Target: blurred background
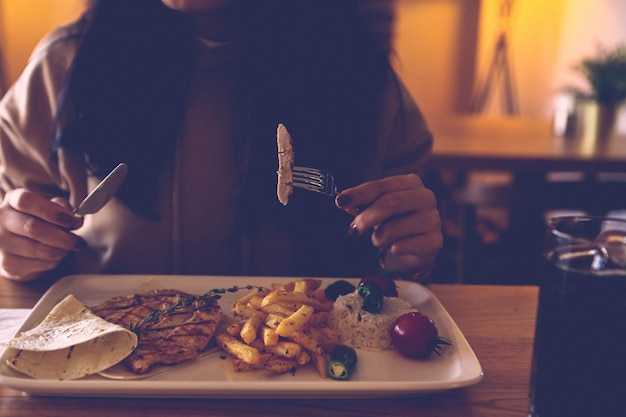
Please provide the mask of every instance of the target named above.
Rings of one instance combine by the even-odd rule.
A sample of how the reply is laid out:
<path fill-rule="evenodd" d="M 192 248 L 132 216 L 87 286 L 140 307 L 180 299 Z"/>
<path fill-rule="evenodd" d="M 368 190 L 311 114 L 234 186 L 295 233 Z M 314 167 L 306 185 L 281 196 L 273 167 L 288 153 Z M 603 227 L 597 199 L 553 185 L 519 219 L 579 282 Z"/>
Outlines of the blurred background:
<path fill-rule="evenodd" d="M 364 8 L 382 35 L 387 31 L 397 69 L 434 128 L 443 123 L 451 115 L 472 111 L 472 95 L 490 67 L 498 38 L 503 31 L 507 33 L 511 72 L 515 83 L 520 116 L 551 118 L 555 94 L 566 85 L 583 83 L 579 75 L 572 71 L 571 66 L 584 56 L 594 53 L 598 44 L 609 46 L 626 41 L 626 2 L 622 0 L 452 0 L 363 0 Z M 75 18 L 83 9 L 85 0 L 0 0 L 0 46 L 4 89 L 18 76 L 34 46 L 48 30 Z M 487 113 L 501 112 L 498 100 L 491 100 L 486 107 Z"/>
<path fill-rule="evenodd" d="M 590 89 L 581 74 L 572 68 L 584 58 L 597 53 L 600 47 L 613 48 L 626 41 L 626 0 L 362 0 L 363 14 L 388 47 L 395 67 L 423 111 L 436 138 L 448 128 L 450 120 L 469 116 L 499 123 L 503 120 L 530 120 L 552 126 L 557 100 L 565 90 L 574 88 L 584 91 Z M 472 201 L 472 222 L 468 225 L 463 213 L 468 204 L 455 197 L 466 186 L 509 186 L 515 182 L 515 173 L 504 170 L 495 171 L 475 169 L 471 172 L 434 168 L 424 173 L 424 178 L 438 195 L 443 218 L 446 244 L 432 279 L 438 281 L 533 283 L 534 269 L 525 269 L 526 261 L 523 256 L 516 258 L 510 254 L 524 254 L 529 241 L 521 242 L 514 227 L 539 227 L 527 217 L 514 222 L 515 203 L 482 204 Z M 50 30 L 77 17 L 84 8 L 84 0 L 0 0 L 0 93 L 4 92 L 18 76 L 37 42 Z M 585 178 L 585 173 L 577 172 L 549 173 L 560 180 L 577 182 Z M 626 207 L 625 196 L 606 207 L 619 216 Z M 621 134 L 626 130 L 624 109 L 619 107 L 616 130 Z M 611 172 L 611 183 L 626 184 L 624 173 Z M 578 207 L 564 207 L 575 213 Z M 547 218 L 551 213 L 541 213 Z"/>

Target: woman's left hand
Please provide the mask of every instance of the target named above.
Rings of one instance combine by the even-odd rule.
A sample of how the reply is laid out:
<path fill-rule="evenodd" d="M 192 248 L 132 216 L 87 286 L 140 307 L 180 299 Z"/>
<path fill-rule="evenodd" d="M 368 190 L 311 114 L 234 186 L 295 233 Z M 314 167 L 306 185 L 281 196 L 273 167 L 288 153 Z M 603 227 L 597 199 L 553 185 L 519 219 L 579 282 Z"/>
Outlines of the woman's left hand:
<path fill-rule="evenodd" d="M 386 270 L 393 271 L 405 276 L 421 277 L 432 269 L 436 258 L 443 245 L 443 238 L 441 230 L 441 221 L 434 193 L 425 187 L 420 178 L 414 174 L 407 174 L 371 181 L 343 191 L 336 197 L 336 206 L 355 216 L 350 226 L 349 233 L 358 237 L 372 230 L 371 240 L 374 246 L 383 252 L 382 264 Z"/>

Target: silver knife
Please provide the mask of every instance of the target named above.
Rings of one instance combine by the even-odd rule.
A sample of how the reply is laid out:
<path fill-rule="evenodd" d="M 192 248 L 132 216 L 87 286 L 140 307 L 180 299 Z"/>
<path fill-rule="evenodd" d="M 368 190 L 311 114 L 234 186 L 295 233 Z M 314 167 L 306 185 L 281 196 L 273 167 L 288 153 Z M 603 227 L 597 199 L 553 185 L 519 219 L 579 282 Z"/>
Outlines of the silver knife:
<path fill-rule="evenodd" d="M 74 217 L 81 217 L 87 214 L 92 214 L 98 211 L 113 197 L 120 187 L 124 180 L 128 169 L 126 163 L 120 163 L 117 167 L 110 172 L 96 187 L 73 211 Z"/>

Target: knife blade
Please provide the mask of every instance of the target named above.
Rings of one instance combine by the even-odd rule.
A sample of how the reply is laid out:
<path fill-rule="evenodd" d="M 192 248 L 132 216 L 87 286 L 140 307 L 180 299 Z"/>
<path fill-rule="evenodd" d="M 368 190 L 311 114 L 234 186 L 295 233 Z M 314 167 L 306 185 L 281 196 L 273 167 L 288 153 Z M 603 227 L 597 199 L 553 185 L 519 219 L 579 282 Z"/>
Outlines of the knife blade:
<path fill-rule="evenodd" d="M 120 163 L 117 167 L 110 172 L 79 205 L 78 207 L 73 210 L 74 217 L 82 217 L 87 214 L 92 214 L 97 212 L 114 196 L 122 184 L 126 176 L 128 169 L 126 163 Z"/>

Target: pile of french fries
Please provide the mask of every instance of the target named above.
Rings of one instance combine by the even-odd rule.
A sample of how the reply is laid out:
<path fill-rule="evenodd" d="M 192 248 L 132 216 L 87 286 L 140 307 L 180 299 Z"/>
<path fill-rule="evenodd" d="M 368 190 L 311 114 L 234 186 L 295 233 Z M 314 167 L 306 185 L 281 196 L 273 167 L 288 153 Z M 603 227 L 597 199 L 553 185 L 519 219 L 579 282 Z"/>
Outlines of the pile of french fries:
<path fill-rule="evenodd" d="M 319 279 L 302 279 L 272 288 L 264 288 L 254 290 L 237 300 L 233 307 L 233 315 L 242 319 L 231 325 L 223 332 L 216 334 L 217 345 L 233 357 L 233 368 L 235 372 L 262 370 L 277 373 L 293 372 L 299 367 L 313 362 L 321 377 L 327 378 L 328 355 L 339 342 L 337 333 L 326 326 L 329 312 L 334 303 L 326 298 Z"/>

